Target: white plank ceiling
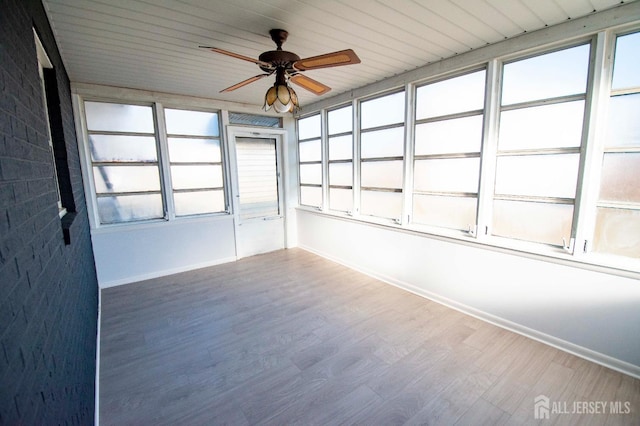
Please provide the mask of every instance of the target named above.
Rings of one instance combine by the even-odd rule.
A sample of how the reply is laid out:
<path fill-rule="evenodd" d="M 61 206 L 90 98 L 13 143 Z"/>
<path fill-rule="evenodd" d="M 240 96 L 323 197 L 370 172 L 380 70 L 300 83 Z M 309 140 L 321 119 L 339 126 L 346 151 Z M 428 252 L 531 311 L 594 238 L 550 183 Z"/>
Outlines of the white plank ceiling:
<path fill-rule="evenodd" d="M 333 90 L 322 96 L 327 97 L 354 89 L 430 63 L 515 36 L 616 6 L 619 0 L 234 0 L 43 0 L 52 25 L 71 82 L 91 83 L 195 96 L 260 105 L 266 91 L 275 79 L 268 77 L 230 93 L 219 93 L 221 89 L 262 72 L 254 64 L 201 49 L 198 45 L 210 45 L 254 58 L 264 51 L 276 49 L 268 33 L 271 28 L 287 29 L 290 37 L 282 48 L 296 53 L 302 58 L 349 48 L 353 48 L 362 60 L 361 64 L 305 72 L 308 76 L 329 85 Z M 317 96 L 295 86 L 302 105 L 318 100 Z"/>

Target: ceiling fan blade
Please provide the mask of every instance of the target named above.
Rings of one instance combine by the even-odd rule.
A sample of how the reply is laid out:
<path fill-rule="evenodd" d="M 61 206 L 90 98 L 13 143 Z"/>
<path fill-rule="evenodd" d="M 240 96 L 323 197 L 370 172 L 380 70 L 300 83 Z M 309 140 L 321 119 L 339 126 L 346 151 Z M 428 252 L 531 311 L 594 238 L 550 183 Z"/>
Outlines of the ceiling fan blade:
<path fill-rule="evenodd" d="M 331 90 L 331 88 L 315 80 L 301 74 L 296 74 L 291 77 L 290 81 L 311 92 L 317 95 L 321 95 Z"/>
<path fill-rule="evenodd" d="M 210 50 L 214 52 L 229 56 L 234 58 L 243 60 L 254 63 L 262 67 L 269 68 L 269 69 L 274 68 L 272 64 L 262 61 L 246 56 L 232 52 L 221 49 L 215 47 L 205 46 L 198 46 L 201 48 L 205 48 Z"/>
<path fill-rule="evenodd" d="M 353 64 L 357 64 L 361 62 L 359 58 L 352 49 L 348 49 L 340 51 L 334 52 L 312 57 L 301 59 L 293 63 L 294 68 L 301 71 L 315 69 Z"/>
<path fill-rule="evenodd" d="M 248 79 L 241 82 L 235 84 L 220 91 L 220 93 L 233 91 L 244 86 L 263 78 L 267 76 L 272 75 L 268 73 L 266 74 L 262 74 L 254 76 Z"/>

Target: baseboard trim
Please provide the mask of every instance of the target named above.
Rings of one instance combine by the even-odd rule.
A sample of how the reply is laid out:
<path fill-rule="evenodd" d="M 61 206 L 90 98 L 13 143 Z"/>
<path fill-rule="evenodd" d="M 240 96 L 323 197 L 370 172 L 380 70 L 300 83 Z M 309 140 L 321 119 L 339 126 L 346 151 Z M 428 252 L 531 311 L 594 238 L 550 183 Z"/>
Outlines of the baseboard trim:
<path fill-rule="evenodd" d="M 394 278 L 345 261 L 332 255 L 301 244 L 299 248 L 345 266 L 386 283 L 407 291 L 481 320 L 548 345 L 587 360 L 636 378 L 640 378 L 640 367 L 587 348 L 536 330 L 461 303 L 417 287 L 413 285 Z"/>
<path fill-rule="evenodd" d="M 237 257 L 233 256 L 212 261 L 189 265 L 182 267 L 160 270 L 152 272 L 152 273 L 133 276 L 121 279 L 104 282 L 99 282 L 99 288 L 104 289 L 137 282 L 157 278 L 179 273 L 218 265 L 231 262 L 236 261 Z"/>

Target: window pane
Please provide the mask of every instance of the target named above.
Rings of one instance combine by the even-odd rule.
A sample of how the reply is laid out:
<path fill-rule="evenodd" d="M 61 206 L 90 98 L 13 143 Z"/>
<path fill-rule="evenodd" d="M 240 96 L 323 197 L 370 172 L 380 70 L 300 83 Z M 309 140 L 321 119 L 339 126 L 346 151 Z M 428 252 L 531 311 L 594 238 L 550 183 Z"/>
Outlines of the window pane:
<path fill-rule="evenodd" d="M 352 186 L 352 163 L 333 163 L 329 164 L 329 185 Z"/>
<path fill-rule="evenodd" d="M 223 186 L 222 173 L 222 169 L 220 165 L 172 165 L 171 170 L 172 184 L 174 189 L 188 189 L 211 188 L 218 188 Z"/>
<path fill-rule="evenodd" d="M 640 203 L 640 153 L 604 153 L 601 181 L 600 194 L 600 200 L 628 202 Z"/>
<path fill-rule="evenodd" d="M 561 246 L 563 236 L 567 242 L 570 240 L 573 211 L 573 205 L 513 201 L 495 200 L 493 215 L 493 235 Z"/>
<path fill-rule="evenodd" d="M 389 192 L 367 191 L 361 191 L 361 214 L 366 215 L 375 216 L 384 218 L 399 219 L 402 213 L 402 193 Z"/>
<path fill-rule="evenodd" d="M 333 137 L 329 138 L 329 160 L 352 159 L 353 150 L 352 141 L 352 135 L 345 135 L 347 136 Z"/>
<path fill-rule="evenodd" d="M 322 189 L 319 187 L 314 187 L 300 186 L 300 204 L 304 205 L 317 207 L 321 207 L 322 203 Z"/>
<path fill-rule="evenodd" d="M 202 214 L 225 211 L 224 191 L 220 190 L 215 190 L 211 191 L 183 192 L 174 193 L 175 212 L 177 216 L 181 216 Z"/>
<path fill-rule="evenodd" d="M 322 171 L 321 164 L 300 164 L 300 183 L 305 184 L 318 184 L 318 185 L 322 183 Z"/>
<path fill-rule="evenodd" d="M 589 44 L 550 53 L 510 63 L 504 65 L 502 92 L 502 105 L 503 105 L 575 94 L 583 94 L 586 89 L 590 48 Z"/>
<path fill-rule="evenodd" d="M 635 258 L 640 258 L 640 211 L 636 210 L 632 210 L 608 208 L 598 208 L 597 213 L 594 241 L 594 251 L 598 252 L 607 253 Z"/>
<path fill-rule="evenodd" d="M 612 87 L 614 89 L 618 89 L 636 87 L 640 87 L 640 61 L 637 59 L 640 58 L 640 32 L 618 37 L 616 43 L 616 47 Z"/>
<path fill-rule="evenodd" d="M 495 191 L 496 194 L 570 198 L 575 197 L 575 192 L 579 162 L 579 154 L 556 154 L 552 155 L 540 155 L 508 156 L 498 157 L 497 161 Z"/>
<path fill-rule="evenodd" d="M 449 79 L 417 88 L 416 111 L 416 119 L 420 119 L 446 115 L 450 114 L 483 109 L 484 103 L 485 71 L 484 70 Z"/>
<path fill-rule="evenodd" d="M 405 96 L 404 91 L 366 101 L 361 103 L 361 129 L 364 129 L 404 122 L 404 110 Z"/>
<path fill-rule="evenodd" d="M 413 201 L 413 213 L 412 222 L 422 224 L 461 230 L 468 230 L 470 225 L 473 227 L 476 222 L 476 213 L 477 199 L 474 197 L 459 197 L 437 196 L 415 194 Z"/>
<path fill-rule="evenodd" d="M 218 113 L 171 109 L 165 109 L 165 117 L 167 133 L 174 135 L 214 136 L 219 136 Z"/>
<path fill-rule="evenodd" d="M 160 191 L 160 180 L 157 166 L 93 166 L 95 184 L 97 193 L 112 193 L 129 192 L 156 191 Z"/>
<path fill-rule="evenodd" d="M 397 128 L 361 133 L 361 158 L 367 158 L 394 157 L 399 157 L 403 156 L 404 148 L 404 127 L 395 127 Z"/>
<path fill-rule="evenodd" d="M 420 124 L 416 126 L 415 133 L 415 155 L 421 155 L 479 152 L 481 147 L 483 118 L 482 114 L 474 116 Z"/>
<path fill-rule="evenodd" d="M 352 107 L 350 104 L 349 106 L 334 110 L 328 112 L 328 133 L 329 135 L 347 132 L 351 132 L 353 125 Z"/>
<path fill-rule="evenodd" d="M 363 162 L 361 165 L 361 185 L 364 187 L 372 187 L 398 189 L 402 188 L 403 178 L 403 161 L 375 161 L 373 162 Z"/>
<path fill-rule="evenodd" d="M 98 102 L 84 102 L 87 122 L 87 127 L 89 131 L 114 131 L 144 133 L 154 133 L 153 109 L 149 106 L 130 105 Z"/>
<path fill-rule="evenodd" d="M 171 162 L 221 162 L 220 141 L 216 139 L 200 139 L 176 138 L 168 137 L 169 157 Z"/>
<path fill-rule="evenodd" d="M 97 197 L 98 212 L 101 224 L 105 224 L 162 218 L 164 216 L 162 198 L 160 194 L 147 194 L 143 195 L 136 195 Z"/>
<path fill-rule="evenodd" d="M 320 115 L 318 114 L 313 116 L 301 119 L 298 120 L 298 139 L 300 140 L 314 138 L 319 138 L 321 135 L 321 128 Z"/>
<path fill-rule="evenodd" d="M 353 192 L 351 189 L 333 188 L 329 188 L 329 207 L 331 210 L 342 211 L 352 211 L 353 207 Z"/>
<path fill-rule="evenodd" d="M 499 150 L 538 149 L 564 147 L 579 147 L 581 143 L 584 108 L 584 101 L 576 101 L 507 111 L 501 112 L 499 138 Z"/>
<path fill-rule="evenodd" d="M 414 188 L 418 191 L 451 192 L 460 192 L 475 193 L 478 191 L 479 179 L 479 172 L 480 158 L 455 158 L 453 159 L 441 159 L 415 160 L 414 177 Z"/>
<path fill-rule="evenodd" d="M 631 95 L 617 96 L 610 98 L 608 132 L 606 143 L 606 147 L 626 147 L 631 146 L 640 147 L 640 94 L 633 94 Z"/>
<path fill-rule="evenodd" d="M 300 162 L 321 161 L 321 139 L 315 139 L 310 141 L 300 142 L 299 145 L 299 150 Z"/>
<path fill-rule="evenodd" d="M 89 142 L 92 161 L 97 162 L 157 162 L 156 142 L 154 137 L 140 136 L 98 135 L 89 135 Z"/>

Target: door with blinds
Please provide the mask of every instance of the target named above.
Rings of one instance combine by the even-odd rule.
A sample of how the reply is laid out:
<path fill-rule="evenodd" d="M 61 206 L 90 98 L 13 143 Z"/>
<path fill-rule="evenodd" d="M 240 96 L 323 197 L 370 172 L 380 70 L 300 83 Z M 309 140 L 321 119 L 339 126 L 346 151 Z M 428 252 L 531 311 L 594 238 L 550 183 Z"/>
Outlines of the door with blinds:
<path fill-rule="evenodd" d="M 240 258 L 285 248 L 285 235 L 282 193 L 280 141 L 281 136 L 277 134 L 250 133 L 229 131 L 230 149 L 236 172 L 233 177 L 234 208 L 236 237 L 236 247 L 237 257 Z"/>

